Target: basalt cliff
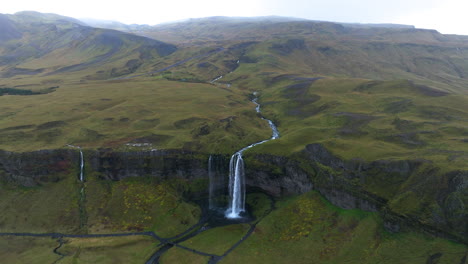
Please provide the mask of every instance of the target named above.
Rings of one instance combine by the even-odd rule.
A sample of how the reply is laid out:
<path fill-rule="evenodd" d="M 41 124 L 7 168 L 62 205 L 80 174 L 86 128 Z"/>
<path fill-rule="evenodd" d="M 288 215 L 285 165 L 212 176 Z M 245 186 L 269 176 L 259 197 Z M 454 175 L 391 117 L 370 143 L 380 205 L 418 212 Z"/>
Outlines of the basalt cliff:
<path fill-rule="evenodd" d="M 345 209 L 359 209 L 372 212 L 378 212 L 383 216 L 385 228 L 393 233 L 412 228 L 416 228 L 434 234 L 466 243 L 468 241 L 467 218 L 463 197 L 465 197 L 468 184 L 468 171 L 454 171 L 438 176 L 438 169 L 426 160 L 380 160 L 368 162 L 359 159 L 345 160 L 334 155 L 320 144 L 310 144 L 294 156 L 287 157 L 264 154 L 254 154 L 246 156 L 246 182 L 248 190 L 259 190 L 277 198 L 304 193 L 316 189 L 331 203 Z M 180 150 L 164 150 L 120 152 L 109 149 L 84 150 L 87 175 L 111 181 L 117 181 L 130 177 L 155 177 L 167 180 L 178 178 L 190 181 L 205 180 L 206 189 L 201 191 L 203 198 L 208 190 L 207 179 L 208 175 L 207 162 L 210 155 Z M 0 180 L 23 186 L 30 187 L 59 181 L 65 177 L 73 177 L 73 172 L 78 171 L 79 161 L 79 151 L 71 149 L 56 149 L 21 153 L 0 151 Z M 377 188 L 398 189 L 404 184 L 408 185 L 408 179 L 422 177 L 429 181 L 432 175 L 442 179 L 438 183 L 437 188 L 425 189 L 426 183 L 422 182 L 403 187 L 416 192 L 424 192 L 428 195 L 436 202 L 419 214 L 406 213 L 404 209 L 411 201 L 397 201 L 390 195 L 378 195 Z M 218 155 L 216 169 L 219 174 L 227 174 L 229 156 Z M 383 186 L 374 186 L 381 182 Z"/>

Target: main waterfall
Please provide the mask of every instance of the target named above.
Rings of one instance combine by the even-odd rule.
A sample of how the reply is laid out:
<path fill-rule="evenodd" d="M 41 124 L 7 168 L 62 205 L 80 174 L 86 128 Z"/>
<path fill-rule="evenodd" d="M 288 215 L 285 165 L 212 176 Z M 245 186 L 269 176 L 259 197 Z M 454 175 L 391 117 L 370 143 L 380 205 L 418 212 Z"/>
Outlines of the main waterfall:
<path fill-rule="evenodd" d="M 269 125 L 272 130 L 272 135 L 270 139 L 264 140 L 250 145 L 240 150 L 233 155 L 230 160 L 229 173 L 229 191 L 230 199 L 229 206 L 225 214 L 227 218 L 240 218 L 242 212 L 245 212 L 245 177 L 244 162 L 242 156 L 244 151 L 253 147 L 275 139 L 279 138 L 279 132 L 274 124 L 271 120 L 261 117 L 262 119 L 267 121 Z M 256 112 L 261 113 L 260 109 L 260 105 L 258 102 L 258 98 L 256 97 L 252 101 L 256 106 Z M 255 96 L 258 94 L 254 93 Z"/>

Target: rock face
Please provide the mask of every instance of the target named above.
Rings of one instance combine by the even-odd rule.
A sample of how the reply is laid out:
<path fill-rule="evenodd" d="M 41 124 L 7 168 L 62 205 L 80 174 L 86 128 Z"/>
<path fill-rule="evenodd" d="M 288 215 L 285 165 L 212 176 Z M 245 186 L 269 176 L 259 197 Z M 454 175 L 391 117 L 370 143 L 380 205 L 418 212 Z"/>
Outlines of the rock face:
<path fill-rule="evenodd" d="M 167 177 L 180 177 L 188 179 L 200 178 L 204 178 L 208 176 L 207 165 L 208 156 L 177 150 L 162 150 L 134 152 L 115 152 L 109 150 L 97 152 L 92 156 L 92 169 L 101 173 L 105 178 L 113 180 L 120 180 L 124 178 L 130 177 L 149 176 L 166 178 Z"/>
<path fill-rule="evenodd" d="M 442 174 L 427 160 L 382 160 L 367 162 L 359 159 L 345 160 L 333 154 L 320 144 L 306 145 L 304 150 L 290 157 L 285 157 L 266 154 L 247 155 L 245 159 L 247 188 L 260 189 L 276 197 L 299 194 L 315 189 L 332 203 L 344 209 L 360 209 L 373 212 L 378 212 L 383 216 L 385 228 L 391 232 L 397 232 L 408 227 L 421 229 L 468 243 L 468 216 L 467 212 L 468 182 L 468 171 L 458 171 Z M 101 178 L 111 180 L 119 180 L 129 177 L 147 176 L 168 179 L 175 177 L 189 180 L 204 179 L 208 180 L 208 155 L 180 150 L 164 150 L 129 152 L 119 152 L 108 149 L 93 151 L 85 149 L 84 153 L 87 173 L 93 172 Z M 62 178 L 79 171 L 79 152 L 74 149 L 60 149 L 20 153 L 0 151 L 0 179 L 26 186 L 35 186 L 47 182 L 58 181 Z M 429 197 L 428 201 L 418 203 L 419 211 L 403 210 L 413 200 L 400 197 L 402 193 L 412 194 L 417 192 L 416 203 L 420 197 Z M 229 156 L 218 155 L 217 169 L 221 175 L 224 169 L 227 177 L 228 171 Z"/>
<path fill-rule="evenodd" d="M 53 181 L 58 181 L 65 174 L 70 173 L 74 166 L 78 167 L 79 157 L 79 153 L 74 150 L 40 150 L 40 151 L 20 153 L 0 151 L 0 179 L 12 182 L 28 187 L 36 186 L 42 183 Z"/>
<path fill-rule="evenodd" d="M 308 173 L 300 167 L 296 161 L 284 157 L 262 154 L 246 160 L 246 183 L 248 187 L 254 187 L 259 188 L 276 197 L 287 195 L 299 194 L 307 192 L 313 189 L 313 185 L 310 177 Z"/>
<path fill-rule="evenodd" d="M 443 235 L 466 242 L 468 241 L 468 200 L 468 171 L 455 171 L 448 173 L 441 173 L 431 162 L 424 160 L 382 160 L 367 162 L 358 159 L 344 160 L 332 154 L 320 144 L 309 144 L 302 152 L 302 158 L 315 170 L 312 181 L 315 188 L 332 203 L 346 209 L 357 208 L 368 211 L 378 211 L 383 214 L 385 221 L 384 226 L 390 231 L 394 232 L 405 226 L 416 227 L 436 234 Z M 405 197 L 412 195 L 417 198 L 410 199 Z M 411 211 L 406 208 L 414 205 Z"/>
<path fill-rule="evenodd" d="M 167 177 L 182 177 L 188 179 L 207 177 L 207 167 L 206 162 L 207 158 L 203 155 L 177 150 L 166 150 L 131 152 L 115 152 L 110 150 L 88 151 L 84 150 L 85 163 L 88 170 L 100 173 L 101 177 L 111 180 L 120 180 L 128 177 L 149 176 L 166 178 Z M 59 176 L 72 172 L 75 168 L 78 174 L 80 158 L 78 150 L 72 149 L 59 149 L 57 150 L 43 150 L 32 152 L 19 153 L 0 151 L 0 178 L 28 187 L 39 185 L 44 182 L 59 180 Z"/>

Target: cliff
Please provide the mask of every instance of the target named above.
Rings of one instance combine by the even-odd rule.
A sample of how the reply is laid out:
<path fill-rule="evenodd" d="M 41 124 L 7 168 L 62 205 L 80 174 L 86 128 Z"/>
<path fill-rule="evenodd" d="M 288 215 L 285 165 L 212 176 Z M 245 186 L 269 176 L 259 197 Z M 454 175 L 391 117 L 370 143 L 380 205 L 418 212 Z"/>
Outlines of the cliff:
<path fill-rule="evenodd" d="M 320 144 L 306 145 L 303 151 L 290 157 L 284 157 L 265 154 L 246 155 L 246 183 L 248 188 L 257 188 L 277 197 L 304 193 L 315 189 L 333 204 L 345 209 L 360 209 L 373 212 L 378 212 L 384 217 L 384 226 L 393 233 L 406 228 L 416 228 L 464 242 L 468 243 L 468 216 L 467 211 L 468 171 L 454 171 L 441 174 L 431 162 L 424 160 L 380 160 L 369 162 L 357 159 L 345 160 L 332 154 Z M 95 173 L 104 179 L 117 181 L 129 177 L 147 176 L 168 179 L 175 177 L 191 180 L 208 179 L 208 155 L 180 150 L 165 150 L 130 152 L 117 152 L 110 149 L 85 150 L 86 171 Z M 71 173 L 78 175 L 79 151 L 71 149 L 45 150 L 26 153 L 16 153 L 0 151 L 0 178 L 25 186 L 35 186 L 47 182 L 58 181 Z M 229 156 L 218 156 L 217 161 L 219 170 L 226 168 L 225 178 L 228 174 Z"/>

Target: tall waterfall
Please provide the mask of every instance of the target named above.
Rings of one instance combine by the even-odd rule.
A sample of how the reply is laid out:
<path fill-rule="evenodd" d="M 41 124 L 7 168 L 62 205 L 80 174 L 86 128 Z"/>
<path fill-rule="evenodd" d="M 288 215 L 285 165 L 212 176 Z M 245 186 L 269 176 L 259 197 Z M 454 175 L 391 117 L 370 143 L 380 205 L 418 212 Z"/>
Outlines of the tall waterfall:
<path fill-rule="evenodd" d="M 80 178 L 79 178 L 82 183 L 84 180 L 84 156 L 82 151 L 80 147 Z"/>
<path fill-rule="evenodd" d="M 228 218 L 236 218 L 240 217 L 240 213 L 245 212 L 245 178 L 244 163 L 242 157 L 242 152 L 240 151 L 233 155 L 230 160 L 229 186 L 230 204 L 230 209 L 226 212 Z"/>
<path fill-rule="evenodd" d="M 240 218 L 242 212 L 245 212 L 245 175 L 244 162 L 242 156 L 244 151 L 253 147 L 275 139 L 279 138 L 279 132 L 274 124 L 271 120 L 261 117 L 262 119 L 267 121 L 269 125 L 272 130 L 272 135 L 270 139 L 264 140 L 250 145 L 242 149 L 237 152 L 232 156 L 230 161 L 229 176 L 229 192 L 230 198 L 229 207 L 225 214 L 227 218 Z M 257 102 L 259 98 L 255 98 L 251 101 L 256 105 L 256 112 L 261 114 L 260 108 L 260 104 Z M 254 95 L 258 95 L 255 92 Z"/>

